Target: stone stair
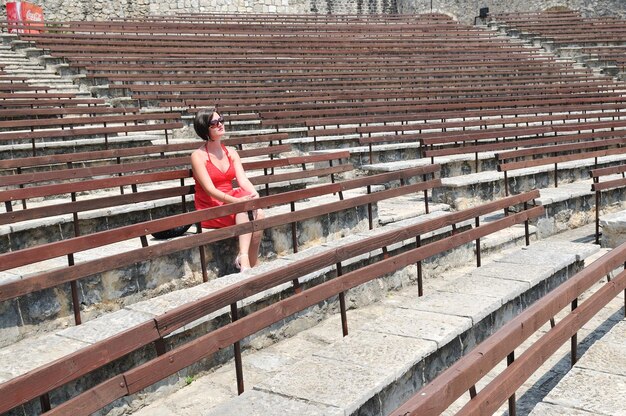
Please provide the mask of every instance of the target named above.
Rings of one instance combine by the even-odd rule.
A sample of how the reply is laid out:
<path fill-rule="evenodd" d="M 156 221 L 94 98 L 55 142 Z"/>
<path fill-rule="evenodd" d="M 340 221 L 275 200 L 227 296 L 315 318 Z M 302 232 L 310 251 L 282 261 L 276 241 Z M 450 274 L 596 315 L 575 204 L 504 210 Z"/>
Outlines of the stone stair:
<path fill-rule="evenodd" d="M 88 92 L 80 90 L 78 86 L 74 84 L 72 79 L 67 77 L 58 75 L 54 69 L 49 69 L 44 65 L 40 64 L 38 60 L 30 57 L 27 53 L 22 50 L 17 50 L 6 44 L 0 47 L 0 62 L 5 63 L 4 71 L 15 76 L 23 76 L 28 77 L 27 84 L 37 86 L 46 86 L 50 87 L 49 91 L 56 93 L 74 93 L 78 96 L 91 96 Z"/>
<path fill-rule="evenodd" d="M 170 309 L 257 273 L 280 267 L 323 250 L 333 249 L 342 244 L 343 240 L 334 240 L 315 244 L 308 249 L 267 261 L 260 267 L 244 274 L 239 273 L 212 280 L 207 283 L 185 288 L 187 277 L 183 277 L 176 291 L 164 294 L 153 293 L 143 300 L 136 297 L 119 310 L 110 304 L 107 312 L 93 310 L 87 313 L 89 319 L 81 326 L 46 333 L 45 325 L 37 327 L 36 331 L 17 342 L 5 345 L 0 351 L 0 359 L 7 356 L 18 357 L 36 354 L 37 360 L 11 360 L 12 364 L 0 374 L 0 382 L 28 371 L 36 366 L 57 358 L 111 335 Z M 391 291 L 414 284 L 414 268 L 371 285 L 353 290 L 348 298 L 349 307 L 355 308 L 386 299 Z M 328 315 L 335 313 L 337 305 L 332 301 L 325 307 L 311 316 L 286 322 L 286 327 L 278 330 L 277 334 L 262 334 L 250 341 L 249 345 L 255 348 L 265 348 L 272 339 L 288 337 L 315 324 Z M 473 244 L 425 263 L 425 275 L 437 279 L 444 270 L 460 266 L 473 261 Z M 523 239 L 523 228 L 482 242 L 483 253 L 499 252 L 506 244 L 519 244 Z M 252 311 L 258 304 L 262 305 L 270 299 L 290 293 L 291 288 L 288 284 L 244 302 L 245 309 Z M 387 225 L 374 230 L 373 233 L 384 231 L 390 227 L 403 228 L 409 224 L 438 216 L 442 212 L 435 211 L 430 214 L 394 222 L 387 220 Z M 203 329 L 206 319 L 185 328 L 183 333 L 177 333 L 168 341 L 175 345 L 180 337 L 186 337 Z M 169 391 L 180 387 L 181 381 L 173 377 L 158 385 Z M 302 283 L 306 285 L 309 280 L 325 280 L 328 269 L 305 276 Z M 217 326 L 227 318 L 228 311 L 221 311 L 207 318 Z M 11 332 L 16 328 L 4 322 L 1 326 L 5 341 L 16 335 Z M 350 240 L 371 236 L 371 231 L 356 232 L 351 231 L 346 238 Z M 398 209 L 396 204 L 380 210 L 395 214 Z M 149 350 L 130 357 L 131 361 L 140 359 L 141 354 L 150 354 Z M 184 372 L 190 381 L 197 377 L 191 372 Z M 390 252 L 402 249 L 403 243 L 390 248 Z M 163 267 L 169 271 L 169 276 L 173 275 L 171 263 Z M 423 236 L 425 242 L 430 238 L 437 238 L 437 234 Z M 38 305 L 43 311 L 46 307 L 40 302 L 34 302 L 30 305 Z M 371 320 L 375 317 L 367 311 L 364 316 Z M 336 325 L 335 317 L 325 325 Z M 37 406 L 32 404 L 26 406 L 24 411 L 29 414 L 29 406 Z M 354 261 L 358 262 L 369 258 L 365 256 Z M 155 396 L 148 394 L 146 398 L 151 401 Z M 117 402 L 115 412 L 122 410 Z M 5 320 L 13 313 L 4 313 Z M 350 269 L 350 261 L 343 266 Z M 350 321 L 351 328 L 356 324 Z M 267 354 L 272 354 L 270 349 Z"/>
<path fill-rule="evenodd" d="M 416 287 L 410 286 L 392 293 L 376 304 L 348 311 L 349 336 L 342 338 L 339 316 L 331 316 L 316 326 L 269 346 L 258 340 L 250 340 L 243 356 L 246 393 L 237 397 L 233 362 L 202 374 L 180 379 L 176 386 L 162 386 L 154 391 L 155 396 L 144 409 L 142 399 L 124 402 L 127 409 L 138 415 L 189 415 L 201 413 L 211 415 L 265 415 L 269 414 L 346 415 L 359 414 L 386 415 L 417 389 L 466 351 L 538 296 L 557 283 L 577 261 L 597 251 L 597 247 L 576 243 L 536 242 L 522 249 L 514 248 L 491 256 L 481 268 L 464 267 L 443 273 L 433 270 L 426 282 L 425 296 L 418 299 Z M 546 250 L 547 245 L 558 246 L 560 250 Z M 528 258 L 534 258 L 530 268 Z"/>

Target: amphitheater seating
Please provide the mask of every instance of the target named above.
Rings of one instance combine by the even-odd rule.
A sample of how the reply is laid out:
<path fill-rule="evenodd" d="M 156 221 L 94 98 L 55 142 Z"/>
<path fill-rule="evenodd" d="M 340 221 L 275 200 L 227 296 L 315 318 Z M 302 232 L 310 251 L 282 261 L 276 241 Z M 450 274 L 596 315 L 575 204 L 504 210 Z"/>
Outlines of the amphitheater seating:
<path fill-rule="evenodd" d="M 14 47 L 39 47 L 40 60 L 59 64 L 59 70 L 73 74 L 100 99 L 53 93 L 0 93 L 0 139 L 3 143 L 29 141 L 33 156 L 0 161 L 0 197 L 8 211 L 0 215 L 0 226 L 20 228 L 22 222 L 67 217 L 68 227 L 56 227 L 71 238 L 12 242 L 0 257 L 0 272 L 11 271 L 11 276 L 1 275 L 0 302 L 23 301 L 45 291 L 73 292 L 72 301 L 76 323 L 82 322 L 77 287 L 90 277 L 186 250 L 199 253 L 204 282 L 208 281 L 206 246 L 257 230 L 278 230 L 291 240 L 291 250 L 296 254 L 307 236 L 298 236 L 297 223 L 342 215 L 350 209 L 367 210 L 370 231 L 362 241 L 347 240 L 328 248 L 313 241 L 312 253 L 284 267 L 279 258 L 272 270 L 230 286 L 232 278 L 216 279 L 217 292 L 153 317 L 60 359 L 0 383 L 1 413 L 41 396 L 46 411 L 49 391 L 105 365 L 115 367 L 114 361 L 138 349 L 155 349 L 158 357 L 134 368 L 116 369 L 115 376 L 65 403 L 55 397 L 53 413 L 90 413 L 125 395 L 133 394 L 217 350 L 241 343 L 246 337 L 333 296 L 339 296 L 346 334 L 344 293 L 355 286 L 474 240 L 480 266 L 480 239 L 509 225 L 525 223 L 527 245 L 529 221 L 555 214 L 536 202 L 538 191 L 498 199 L 496 187 L 484 196 L 473 188 L 472 198 L 495 202 L 429 219 L 404 229 L 374 230 L 372 206 L 396 197 L 423 192 L 426 213 L 431 190 L 447 192 L 435 175 L 470 177 L 464 165 L 460 176 L 453 158 L 475 159 L 475 173 L 496 167 L 505 173 L 513 169 L 623 153 L 626 102 L 621 84 L 594 74 L 489 30 L 462 25 L 442 16 L 343 16 L 271 18 L 267 16 L 200 15 L 107 22 L 61 22 L 39 34 L 21 35 Z M 199 108 L 211 106 L 228 116 L 228 130 L 260 129 L 253 135 L 234 135 L 224 143 L 238 146 L 242 157 L 263 157 L 243 161 L 253 184 L 266 190 L 260 199 L 199 212 L 188 212 L 186 197 L 195 191 L 189 183 L 188 152 L 200 144 L 171 142 L 169 131 L 182 127 Z M 268 218 L 234 226 L 155 243 L 147 239 L 151 233 L 257 208 L 276 210 Z M 83 226 L 78 215 L 91 210 L 125 211 L 129 205 L 167 199 L 179 214 L 157 219 L 153 213 L 99 227 Z M 164 338 L 230 306 L 233 322 L 167 353 Z M 104 137 L 103 150 L 41 156 L 52 140 L 61 141 L 93 136 Z M 108 135 L 164 130 L 166 144 L 142 143 L 136 148 L 109 149 Z M 342 263 L 376 250 L 384 253 L 362 268 L 344 274 Z M 363 173 L 352 169 L 380 160 L 387 173 L 337 181 Z M 307 274 L 336 266 L 337 277 L 314 287 Z M 330 182 L 272 195 L 277 186 L 300 181 L 317 184 L 322 179 Z M 399 171 L 388 161 L 393 158 L 414 158 L 415 167 Z M 415 244 L 407 253 L 389 257 L 388 246 Z M 275 289 L 283 300 L 269 305 L 262 291 Z M 420 241 L 422 234 L 435 231 L 447 237 L 437 241 Z M 104 104 L 118 97 L 132 106 L 114 108 Z M 568 12 L 557 17 L 566 27 L 578 16 Z M 252 312 L 249 297 L 258 298 L 262 309 Z M 508 216 L 479 225 L 497 211 Z M 99 258 L 80 257 L 85 250 L 97 251 Z M 609 23 L 604 27 L 619 37 L 620 29 Z M 64 193 L 65 200 L 40 201 Z M 243 391 L 243 377 L 238 363 L 238 384 Z M 441 172 L 434 161 L 448 163 Z"/>
<path fill-rule="evenodd" d="M 66 357 L 31 371 L 1 385 L 0 391 L 12 400 L 2 403 L 1 412 L 44 394 L 50 390 L 89 372 L 144 345 L 153 343 L 205 315 L 232 305 L 233 323 L 213 331 L 168 352 L 158 347 L 158 357 L 98 385 L 69 401 L 54 408 L 53 413 L 74 412 L 88 414 L 125 395 L 135 393 L 218 349 L 228 347 L 269 325 L 330 297 L 399 269 L 460 245 L 474 241 L 513 224 L 526 222 L 544 211 L 541 207 L 532 207 L 472 229 L 454 232 L 448 237 L 417 246 L 405 253 L 388 258 L 339 276 L 327 282 L 316 285 L 237 320 L 237 302 L 262 291 L 290 281 L 318 269 L 334 265 L 340 269 L 341 263 L 355 256 L 385 247 L 439 229 L 477 218 L 513 205 L 525 204 L 538 196 L 537 191 L 508 198 L 466 211 L 453 213 L 397 231 L 391 230 L 308 257 L 277 270 L 266 272 L 198 299 L 126 330 L 118 335 L 100 341 L 89 347 L 78 350 Z M 243 388 L 242 372 L 238 367 L 238 383 Z M 343 333 L 347 335 L 347 322 Z M 100 354 L 106 350 L 106 357 Z"/>
<path fill-rule="evenodd" d="M 616 134 L 614 134 L 603 140 L 596 140 L 595 133 L 591 141 L 582 141 L 583 137 L 577 137 L 578 142 L 574 143 L 548 145 L 539 147 L 533 147 L 525 149 L 514 150 L 502 153 L 497 153 L 496 158 L 498 162 L 497 170 L 504 173 L 505 179 L 505 191 L 508 196 L 508 187 L 507 172 L 518 169 L 547 165 L 554 165 L 554 186 L 558 187 L 558 164 L 575 160 L 594 159 L 596 164 L 600 157 L 612 155 L 620 155 L 624 154 L 626 150 L 623 146 L 626 142 L 626 137 L 609 138 Z M 531 158 L 524 160 L 519 159 Z"/>
<path fill-rule="evenodd" d="M 604 72 L 613 75 L 624 74 L 626 58 L 622 44 L 626 38 L 623 21 L 617 18 L 610 17 L 594 18 L 585 18 L 578 13 L 560 11 L 535 14 L 520 13 L 516 14 L 499 14 L 492 16 L 491 24 L 504 30 L 511 35 L 538 40 L 546 47 L 562 55 L 574 57 L 590 67 L 599 68 Z"/>
<path fill-rule="evenodd" d="M 297 191 L 288 192 L 247 202 L 232 204 L 206 210 L 176 215 L 85 235 L 80 235 L 60 241 L 11 251 L 1 254 L 3 271 L 10 270 L 63 256 L 69 256 L 69 265 L 60 269 L 43 271 L 27 278 L 16 280 L 0 286 L 0 301 L 8 300 L 31 292 L 92 275 L 184 249 L 196 247 L 260 229 L 286 224 L 295 224 L 299 221 L 354 207 L 371 204 L 384 199 L 413 192 L 423 192 L 438 185 L 439 179 L 434 179 L 411 185 L 405 182 L 410 178 L 435 173 L 440 167 L 434 165 L 427 167 L 328 184 Z M 286 204 L 292 208 L 286 213 L 258 221 L 220 229 L 149 247 L 146 236 L 152 233 L 223 216 L 228 214 Z M 75 253 L 133 239 L 140 238 L 141 248 L 74 265 L 73 257 Z M 339 201 L 296 210 L 296 202 L 329 194 L 339 194 Z M 388 183 L 393 180 L 401 180 L 402 185 L 398 188 L 371 193 L 371 186 Z M 344 199 L 344 191 L 365 187 L 367 194 Z M 292 227 L 293 250 L 297 251 L 297 229 Z M 85 201 L 86 208 L 90 208 L 89 202 Z M 206 281 L 206 271 L 203 267 L 203 272 Z M 124 195 L 114 199 L 123 199 Z M 182 188 L 189 191 L 188 186 Z M 371 215 L 369 221 L 372 227 Z"/>
<path fill-rule="evenodd" d="M 13 129 L 9 131 L 0 131 L 0 141 L 4 142 L 19 143 L 23 141 L 30 141 L 32 145 L 33 157 L 37 151 L 37 141 L 44 139 L 48 140 L 55 139 L 60 140 L 72 138 L 99 137 L 104 136 L 103 142 L 106 149 L 108 145 L 108 140 L 110 134 L 163 130 L 167 141 L 168 135 L 166 131 L 183 127 L 181 122 L 171 120 L 180 120 L 180 114 L 174 113 L 150 113 L 146 114 L 134 114 L 119 116 L 112 116 L 108 115 L 88 117 L 70 117 L 50 119 L 35 119 L 4 121 L 0 122 L 0 129 Z M 50 127 L 60 127 L 60 129 L 50 130 Z M 22 131 L 27 127 L 31 131 Z"/>
<path fill-rule="evenodd" d="M 194 185 L 185 185 L 185 179 L 192 178 L 189 155 L 181 157 L 159 158 L 154 160 L 78 168 L 58 169 L 49 171 L 0 176 L 0 186 L 19 188 L 0 191 L 0 199 L 5 203 L 6 213 L 0 214 L 0 224 L 16 224 L 32 220 L 45 220 L 34 223 L 32 227 L 50 226 L 59 215 L 73 214 L 74 235 L 88 234 L 96 230 L 114 227 L 105 220 L 118 212 L 134 211 L 137 204 L 162 200 L 166 201 L 174 197 L 182 198 L 181 212 L 187 212 L 186 196 L 194 194 Z M 244 160 L 242 164 L 247 171 L 250 181 L 255 185 L 265 185 L 265 194 L 269 195 L 271 184 L 306 179 L 328 177 L 334 183 L 334 175 L 350 171 L 352 166 L 342 162 L 349 156 L 347 152 L 330 152 L 311 156 L 291 156 L 273 159 L 250 161 Z M 99 221 L 93 214 L 81 221 L 78 215 L 95 209 L 107 211 Z M 48 234 L 47 241 L 51 242 L 62 238 L 56 231 Z M 29 207 L 27 200 L 44 198 L 47 202 L 38 202 Z M 22 209 L 14 211 L 12 201 L 21 201 Z M 14 250 L 25 248 L 13 243 L 7 246 Z M 119 186 L 117 194 L 105 191 Z M 269 146 L 271 151 L 282 146 Z M 264 171 L 261 176 L 254 173 L 259 170 Z M 329 163 L 330 167 L 323 167 L 323 163 Z M 135 213 L 135 220 L 141 217 Z M 318 167 L 309 166 L 318 163 Z M 177 147 L 190 148 L 186 145 Z M 86 228 L 82 223 L 89 224 Z"/>
<path fill-rule="evenodd" d="M 416 414 L 425 415 L 442 414 L 457 398 L 469 391 L 472 398 L 461 410 L 460 414 L 492 414 L 509 399 L 509 414 L 515 413 L 515 391 L 563 344 L 571 338 L 572 366 L 577 360 L 577 332 L 610 301 L 626 289 L 626 271 L 622 271 L 614 279 L 610 279 L 600 290 L 580 303 L 578 301 L 585 291 L 604 278 L 609 273 L 626 263 L 626 244 L 622 244 L 565 282 L 510 321 L 409 399 L 391 414 L 396 415 Z M 515 350 L 567 305 L 572 305 L 572 311 L 526 350 L 523 355 L 515 359 Z M 480 391 L 475 390 L 476 383 L 506 357 L 508 366 Z"/>
<path fill-rule="evenodd" d="M 596 244 L 600 244 L 600 222 L 601 196 L 602 192 L 612 189 L 623 188 L 626 186 L 626 180 L 624 177 L 626 170 L 626 164 L 622 164 L 620 165 L 597 169 L 590 170 L 590 175 L 593 181 L 591 190 L 595 193 L 595 240 Z"/>

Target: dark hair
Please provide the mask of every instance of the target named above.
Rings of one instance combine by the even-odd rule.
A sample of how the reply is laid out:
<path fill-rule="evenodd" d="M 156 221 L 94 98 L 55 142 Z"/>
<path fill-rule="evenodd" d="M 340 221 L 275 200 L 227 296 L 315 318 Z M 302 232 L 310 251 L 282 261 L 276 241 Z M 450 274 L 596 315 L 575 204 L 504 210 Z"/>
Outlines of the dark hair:
<path fill-rule="evenodd" d="M 216 108 L 211 108 L 207 109 L 202 109 L 197 113 L 193 123 L 196 134 L 201 138 L 206 141 L 210 140 L 209 133 L 209 123 L 212 118 L 214 113 L 217 112 Z"/>

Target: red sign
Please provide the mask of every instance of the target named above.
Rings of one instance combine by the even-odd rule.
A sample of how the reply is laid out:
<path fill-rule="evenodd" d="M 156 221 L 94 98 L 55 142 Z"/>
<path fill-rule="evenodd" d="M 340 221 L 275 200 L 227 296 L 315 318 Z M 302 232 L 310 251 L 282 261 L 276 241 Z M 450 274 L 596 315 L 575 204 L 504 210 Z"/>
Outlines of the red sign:
<path fill-rule="evenodd" d="M 43 16 L 43 8 L 27 2 L 6 2 L 7 19 L 9 23 L 8 30 L 9 33 L 39 33 L 41 30 L 33 29 L 26 29 L 21 26 L 25 26 L 43 28 L 44 17 Z M 15 23 L 17 27 L 12 27 L 10 23 Z"/>

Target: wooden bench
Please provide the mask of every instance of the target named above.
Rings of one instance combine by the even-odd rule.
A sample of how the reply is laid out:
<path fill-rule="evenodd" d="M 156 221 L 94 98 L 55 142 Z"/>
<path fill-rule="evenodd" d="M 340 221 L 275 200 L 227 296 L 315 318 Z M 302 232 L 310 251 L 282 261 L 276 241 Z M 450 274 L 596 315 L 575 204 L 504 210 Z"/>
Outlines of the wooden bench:
<path fill-rule="evenodd" d="M 558 164 L 569 161 L 587 159 L 595 159 L 595 164 L 597 167 L 597 161 L 599 157 L 614 155 L 621 155 L 626 153 L 626 137 L 618 134 L 619 137 L 596 140 L 593 136 L 589 140 L 581 141 L 574 143 L 558 144 L 515 150 L 496 154 L 497 164 L 497 171 L 504 172 L 505 192 L 505 196 L 509 193 L 507 172 L 513 170 L 545 165 L 554 165 L 554 186 L 558 187 Z M 518 159 L 532 157 L 532 159 L 522 160 L 518 161 Z"/>
<path fill-rule="evenodd" d="M 194 185 L 185 185 L 185 179 L 192 178 L 189 156 L 179 158 L 171 158 L 151 161 L 109 165 L 86 168 L 65 169 L 31 174 L 1 176 L 3 186 L 21 186 L 17 189 L 0 191 L 0 200 L 5 201 L 6 213 L 0 214 L 0 224 L 14 224 L 24 221 L 53 217 L 59 215 L 72 214 L 73 220 L 74 235 L 85 234 L 85 228 L 80 226 L 79 213 L 104 208 L 112 208 L 107 216 L 115 215 L 115 209 L 125 205 L 134 206 L 138 203 L 176 197 L 182 197 L 181 212 L 187 212 L 187 203 L 185 196 L 195 193 Z M 270 184 L 300 179 L 329 177 L 331 182 L 335 182 L 335 175 L 352 170 L 352 165 L 342 162 L 350 155 L 346 152 L 333 152 L 319 155 L 290 157 L 255 161 L 243 161 L 243 165 L 248 171 L 263 170 L 263 174 L 256 176 L 250 175 L 250 181 L 255 185 L 265 185 L 265 194 L 269 195 Z M 56 201 L 28 208 L 25 200 L 35 198 L 49 199 L 56 196 Z M 102 197 L 89 197 L 79 200 L 79 196 L 84 193 L 92 193 L 102 192 Z M 62 183 L 34 186 L 38 181 L 63 181 Z M 22 200 L 22 209 L 14 211 L 12 201 Z M 119 195 L 113 195 L 102 191 L 119 187 Z M 310 164 L 320 164 L 325 162 L 330 164 L 329 168 L 322 166 L 307 168 Z M 298 167 L 302 169 L 290 169 L 284 173 L 276 169 L 282 167 Z M 181 181 L 179 186 L 171 186 L 172 181 Z M 187 166 L 183 169 L 172 169 L 178 166 Z M 139 185 L 144 185 L 144 190 L 139 192 Z M 130 193 L 125 192 L 126 187 L 132 188 Z M 271 148 L 281 149 L 283 146 L 272 146 Z M 153 187 L 157 183 L 162 183 L 157 187 Z"/>
<path fill-rule="evenodd" d="M 595 209 L 596 213 L 595 218 L 595 240 L 596 244 L 600 244 L 600 219 L 601 197 L 602 192 L 612 189 L 621 188 L 626 186 L 626 181 L 625 177 L 626 171 L 626 164 L 621 164 L 621 165 L 604 168 L 590 170 L 590 175 L 593 181 L 591 191 L 595 192 Z M 614 175 L 618 175 L 621 174 L 621 178 L 615 178 Z"/>
<path fill-rule="evenodd" d="M 40 290 L 109 270 L 172 253 L 248 233 L 253 229 L 258 230 L 286 224 L 292 224 L 292 235 L 293 251 L 299 250 L 295 224 L 303 220 L 359 206 L 368 206 L 370 228 L 373 227 L 371 204 L 381 200 L 410 193 L 424 192 L 440 184 L 440 179 L 432 179 L 414 184 L 405 183 L 410 178 L 435 175 L 439 168 L 437 165 L 327 184 L 260 198 L 255 200 L 171 216 L 164 218 L 121 227 L 115 229 L 82 235 L 60 241 L 0 254 L 1 263 L 0 272 L 62 256 L 68 256 L 69 266 L 62 269 L 43 271 L 29 277 L 0 286 L 0 301 L 22 296 L 35 290 Z M 277 205 L 290 205 L 290 212 L 247 223 L 190 236 L 148 247 L 147 235 L 157 232 L 234 213 L 269 207 Z M 73 260 L 74 253 L 136 238 L 140 239 L 142 248 L 77 264 Z M 338 201 L 296 211 L 296 202 L 329 194 L 338 194 Z M 401 181 L 398 187 L 371 193 L 371 186 L 390 183 L 390 181 Z M 353 189 L 366 189 L 367 193 L 349 198 L 344 197 L 345 192 Z M 207 280 L 205 259 L 201 248 L 203 280 Z M 75 316 L 80 323 L 79 305 L 74 304 Z"/>
<path fill-rule="evenodd" d="M 52 414 L 71 412 L 78 415 L 91 413 L 123 396 L 133 394 L 215 352 L 233 345 L 235 349 L 238 392 L 243 393 L 244 384 L 239 341 L 306 308 L 338 295 L 342 299 L 348 290 L 410 265 L 417 264 L 432 256 L 481 238 L 512 225 L 522 223 L 542 214 L 543 207 L 531 207 L 488 224 L 478 225 L 478 217 L 513 206 L 526 205 L 539 194 L 535 191 L 530 193 L 507 198 L 465 211 L 447 214 L 442 217 L 414 225 L 399 232 L 394 230 L 314 255 L 272 271 L 265 272 L 176 308 L 114 336 L 77 351 L 70 355 L 0 385 L 0 393 L 12 399 L 0 404 L 0 411 L 6 411 L 61 386 L 137 349 L 154 343 L 157 347 L 158 357 L 110 378 L 52 409 Z M 321 268 L 334 265 L 337 269 L 337 277 L 302 291 L 296 289 L 295 294 L 238 319 L 238 302 L 284 283 L 291 281 Z M 233 314 L 232 323 L 167 351 L 163 346 L 163 338 L 191 322 L 230 305 Z M 407 239 L 416 239 L 418 244 L 402 254 L 389 257 L 346 273 L 342 273 L 342 262 L 356 256 L 386 247 Z M 446 228 L 466 220 L 475 220 L 478 227 L 423 245 L 419 244 L 420 235 L 442 228 Z M 345 336 L 348 331 L 345 307 L 341 301 L 342 329 Z"/>
<path fill-rule="evenodd" d="M 612 300 L 626 289 L 626 271 L 622 271 L 614 278 L 607 282 L 591 296 L 585 296 L 584 302 L 578 303 L 585 291 L 597 284 L 611 272 L 626 263 L 626 244 L 622 244 L 575 275 L 529 307 L 456 362 L 390 414 L 394 416 L 407 415 L 440 415 L 461 396 L 468 391 L 471 399 L 457 414 L 494 414 L 507 400 L 509 404 L 509 414 L 515 414 L 515 391 L 569 339 L 571 343 L 571 366 L 577 361 L 577 332 Z M 514 351 L 552 319 L 552 328 L 526 349 L 518 358 Z M 492 371 L 503 359 L 507 359 L 507 367 L 477 392 L 476 385 L 484 376 Z M 571 305 L 572 310 L 555 325 L 553 319 L 556 314 Z"/>
<path fill-rule="evenodd" d="M 117 116 L 106 115 L 90 117 L 72 117 L 48 119 L 33 119 L 0 121 L 0 125 L 6 128 L 10 128 L 12 131 L 0 131 L 0 142 L 13 142 L 30 141 L 32 145 L 33 157 L 37 152 L 36 141 L 54 139 L 61 140 L 79 137 L 104 137 L 103 143 L 106 149 L 109 144 L 109 134 L 164 130 L 167 143 L 168 139 L 168 130 L 180 128 L 185 125 L 179 121 L 182 115 L 175 113 L 150 113 L 148 114 L 133 114 Z M 20 128 L 27 128 L 31 131 L 13 131 Z M 55 130 L 48 129 L 53 126 L 60 128 Z M 93 127 L 101 123 L 103 127 Z"/>

